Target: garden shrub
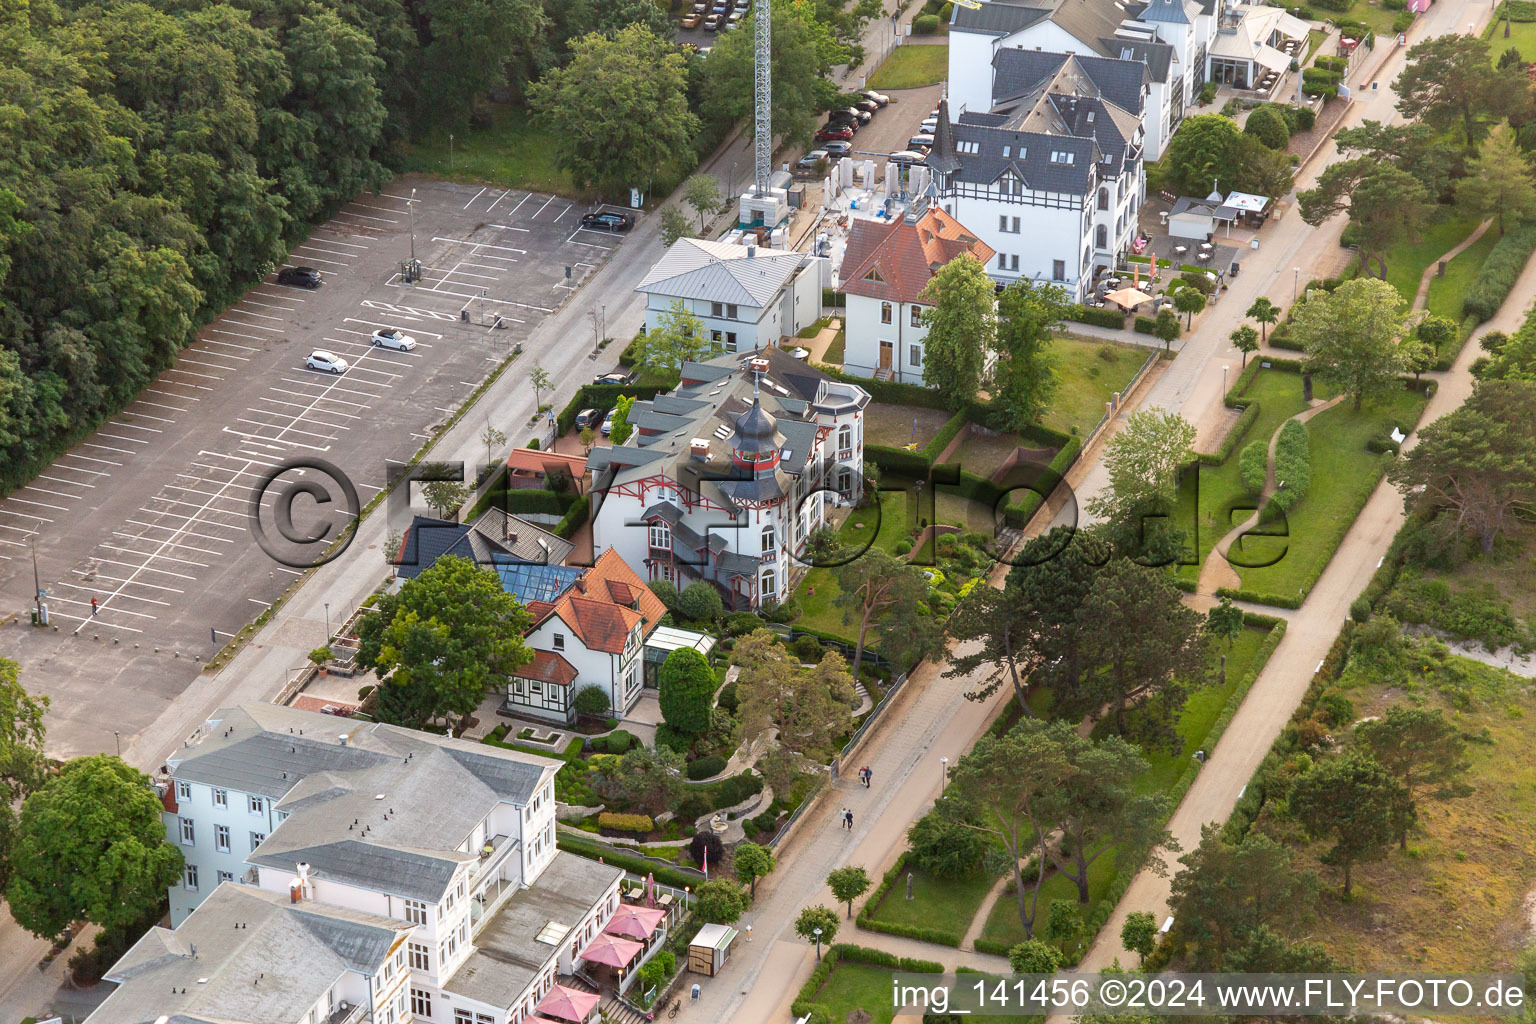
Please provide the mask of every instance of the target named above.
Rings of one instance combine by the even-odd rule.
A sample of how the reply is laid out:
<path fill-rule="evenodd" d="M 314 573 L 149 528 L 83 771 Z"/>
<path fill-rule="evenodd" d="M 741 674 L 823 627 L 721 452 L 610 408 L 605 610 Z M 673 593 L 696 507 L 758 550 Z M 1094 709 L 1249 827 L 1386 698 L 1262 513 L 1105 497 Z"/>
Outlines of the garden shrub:
<path fill-rule="evenodd" d="M 1253 136 L 1267 148 L 1275 150 L 1284 149 L 1289 141 L 1290 129 L 1283 116 L 1269 104 L 1253 110 L 1250 114 L 1244 128 L 1244 133 Z"/>
<path fill-rule="evenodd" d="M 723 612 L 723 602 L 718 590 L 711 584 L 701 581 L 696 581 L 688 585 L 680 594 L 676 610 L 686 618 L 697 621 L 710 621 L 718 618 Z"/>
<path fill-rule="evenodd" d="M 806 633 L 793 641 L 792 648 L 796 655 L 805 663 L 815 663 L 821 659 L 823 652 L 822 645 L 817 637 Z"/>
<path fill-rule="evenodd" d="M 676 610 L 679 602 L 679 594 L 675 585 L 669 581 L 657 579 L 648 582 L 647 586 L 669 611 Z"/>
<path fill-rule="evenodd" d="M 637 833 L 648 833 L 654 829 L 654 822 L 648 815 L 611 812 L 605 812 L 598 814 L 598 824 L 600 829 Z"/>
<path fill-rule="evenodd" d="M 734 806 L 761 792 L 764 786 L 763 778 L 748 770 L 719 782 L 713 805 L 716 810 Z"/>
<path fill-rule="evenodd" d="M 726 758 L 716 754 L 711 754 L 697 759 L 688 763 L 686 771 L 687 777 L 691 780 L 707 779 L 719 774 L 723 771 L 727 763 Z"/>
<path fill-rule="evenodd" d="M 1371 602 L 1363 595 L 1353 600 L 1350 607 L 1350 616 L 1356 623 L 1362 623 L 1369 620 L 1372 610 Z"/>
<path fill-rule="evenodd" d="M 1244 447 L 1240 455 L 1239 466 L 1241 478 L 1245 487 L 1251 495 L 1258 496 L 1263 490 L 1267 476 L 1268 440 L 1261 438 L 1252 441 Z"/>
<path fill-rule="evenodd" d="M 937 33 L 941 21 L 937 15 L 920 15 L 912 21 L 912 32 L 917 35 L 929 35 Z"/>
<path fill-rule="evenodd" d="M 733 681 L 724 685 L 720 690 L 717 696 L 717 705 L 731 715 L 735 715 L 739 708 L 739 703 L 737 683 Z"/>
<path fill-rule="evenodd" d="M 622 755 L 635 745 L 636 737 L 627 731 L 623 730 L 616 730 L 600 738 L 605 753 Z M 593 741 L 595 747 L 597 741 Z"/>
<path fill-rule="evenodd" d="M 1124 328 L 1124 314 L 1117 309 L 1088 307 L 1080 305 L 1075 305 L 1068 311 L 1067 318 L 1074 321 L 1112 329 Z"/>
<path fill-rule="evenodd" d="M 657 747 L 662 747 L 684 755 L 689 751 L 694 741 L 693 736 L 684 733 L 664 722 L 657 726 L 655 743 Z"/>
<path fill-rule="evenodd" d="M 1310 485 L 1310 444 L 1307 429 L 1300 421 L 1293 419 L 1287 421 L 1281 428 L 1275 451 L 1275 475 L 1279 488 L 1271 501 L 1283 511 L 1289 512 L 1305 495 Z"/>
<path fill-rule="evenodd" d="M 907 539 L 903 539 L 897 543 L 893 549 L 893 553 L 899 557 L 908 555 L 913 550 L 913 544 L 911 540 Z"/>
<path fill-rule="evenodd" d="M 1530 628 L 1513 615 L 1509 602 L 1490 585 L 1468 590 L 1454 590 L 1443 579 L 1403 578 L 1389 594 L 1385 603 L 1385 610 L 1401 621 L 1431 626 L 1458 640 L 1479 642 L 1490 650 L 1512 645 L 1518 648 L 1528 647 L 1533 642 Z"/>
<path fill-rule="evenodd" d="M 1133 328 L 1135 332 L 1150 335 L 1155 333 L 1156 321 L 1152 318 L 1141 315 L 1137 315 L 1134 321 Z"/>
<path fill-rule="evenodd" d="M 912 861 L 928 873 L 940 878 L 957 879 L 965 877 L 977 869 L 986 850 L 986 841 L 980 832 L 957 822 L 949 821 L 931 812 L 912 824 L 908 831 Z"/>
<path fill-rule="evenodd" d="M 1529 223 L 1509 228 L 1492 248 L 1474 280 L 1463 297 L 1462 315 L 1475 317 L 1478 323 L 1491 319 L 1502 305 L 1536 246 L 1536 224 Z"/>
<path fill-rule="evenodd" d="M 728 633 L 732 636 L 741 636 L 752 632 L 763 626 L 763 618 L 752 612 L 742 611 L 732 613 L 725 618 L 725 626 Z"/>
<path fill-rule="evenodd" d="M 769 809 L 747 820 L 748 829 L 749 833 L 770 833 L 775 830 L 779 816 L 781 812 L 772 805 Z"/>
<path fill-rule="evenodd" d="M 693 793 L 683 798 L 674 811 L 675 819 L 690 825 L 699 818 L 713 810 L 711 803 L 702 796 Z"/>
<path fill-rule="evenodd" d="M 610 710 L 611 706 L 610 698 L 604 689 L 596 685 L 587 685 L 578 691 L 573 700 L 572 704 L 573 710 L 579 714 L 599 716 L 604 715 Z"/>
<path fill-rule="evenodd" d="M 1411 26 L 1415 17 L 1414 13 L 1406 10 L 1398 13 L 1393 17 L 1392 28 L 1393 33 L 1400 34 L 1406 32 Z"/>

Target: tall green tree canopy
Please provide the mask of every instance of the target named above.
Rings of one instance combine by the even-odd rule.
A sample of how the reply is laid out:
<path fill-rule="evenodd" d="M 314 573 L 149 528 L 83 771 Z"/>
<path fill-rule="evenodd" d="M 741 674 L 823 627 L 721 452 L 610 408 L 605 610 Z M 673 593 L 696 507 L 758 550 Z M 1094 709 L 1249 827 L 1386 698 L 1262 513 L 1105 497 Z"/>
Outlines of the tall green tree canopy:
<path fill-rule="evenodd" d="M 43 719 L 50 703 L 46 696 L 33 697 L 22 687 L 18 667 L 14 662 L 0 658 L 0 893 L 8 885 L 10 874 L 10 854 L 15 842 L 18 819 L 17 812 L 23 800 L 42 786 L 46 778 L 47 764 L 43 751 L 45 728 Z"/>
<path fill-rule="evenodd" d="M 165 898 L 165 890 L 179 879 L 184 865 L 181 851 L 166 841 L 161 804 L 145 775 L 115 757 L 100 754 L 71 761 L 23 804 L 5 897 L 16 922 L 39 937 L 58 936 L 69 924 L 82 917 L 114 933 L 143 918 Z"/>
<path fill-rule="evenodd" d="M 394 594 L 386 594 L 358 621 L 358 665 L 373 670 L 380 680 L 380 715 L 386 720 L 415 727 L 450 715 L 465 716 L 476 710 L 492 686 L 502 684 L 513 670 L 533 657 L 522 636 L 533 620 L 516 599 L 506 592 L 497 573 L 466 559 L 446 555 Z"/>
<path fill-rule="evenodd" d="M 709 729 L 711 708 L 715 689 L 715 677 L 703 655 L 691 648 L 681 648 L 668 653 L 659 673 L 659 705 L 666 723 L 674 729 L 692 735 L 701 734 Z"/>
<path fill-rule="evenodd" d="M 529 89 L 533 108 L 552 127 L 558 161 L 578 185 L 593 187 L 607 196 L 626 194 L 631 186 L 646 190 L 668 167 L 693 164 L 693 143 L 700 122 L 688 107 L 685 57 L 676 47 L 639 23 L 621 28 L 611 36 L 595 33 L 572 41 L 570 63 L 551 70 Z"/>
<path fill-rule="evenodd" d="M 1170 141 L 1164 163 L 1175 185 L 1186 195 L 1204 197 L 1216 187 L 1217 181 L 1227 175 L 1233 151 L 1243 135 L 1236 122 L 1222 114 L 1198 114 L 1186 118 Z"/>
<path fill-rule="evenodd" d="M 1440 132 L 1458 128 L 1469 146 L 1479 137 L 1481 121 L 1527 114 L 1531 105 L 1530 86 L 1519 69 L 1496 69 L 1490 54 L 1489 41 L 1473 35 L 1445 34 L 1426 39 L 1409 49 L 1406 66 L 1393 84 L 1398 110 L 1408 118 L 1422 121 Z"/>
<path fill-rule="evenodd" d="M 968 251 L 952 259 L 936 272 L 920 294 L 921 300 L 928 304 L 921 313 L 921 323 L 927 330 L 924 357 L 924 381 L 940 393 L 949 409 L 956 410 L 974 400 L 985 378 L 988 359 L 996 344 L 996 290 L 982 263 Z"/>
<path fill-rule="evenodd" d="M 1002 430 L 1019 431 L 1033 424 L 1047 408 L 1059 385 L 1059 376 L 1050 346 L 1053 336 L 1062 329 L 1071 304 L 1064 289 L 1054 284 L 1020 280 L 1008 286 L 997 298 L 996 346 L 998 358 L 993 372 L 991 425 Z"/>
<path fill-rule="evenodd" d="M 1398 342 L 1403 332 L 1402 300 L 1396 289 L 1381 279 L 1358 278 L 1342 284 L 1332 292 L 1316 292 L 1292 309 L 1291 335 L 1307 351 L 1306 367 L 1324 382 L 1352 397 L 1354 409 L 1361 409 L 1366 398 L 1378 396 L 1401 387 L 1398 377 L 1406 367 L 1405 355 Z"/>
<path fill-rule="evenodd" d="M 1467 176 L 1456 183 L 1456 202 L 1480 219 L 1491 217 L 1495 219 L 1501 235 L 1505 231 L 1506 219 L 1518 222 L 1536 214 L 1536 188 L 1530 159 L 1517 145 L 1514 131 L 1506 120 L 1492 127 L 1479 149 L 1477 156 L 1467 163 Z"/>
<path fill-rule="evenodd" d="M 1355 864 L 1380 858 L 1399 831 L 1401 810 L 1400 785 L 1376 760 L 1354 753 L 1322 761 L 1295 779 L 1289 797 L 1289 810 L 1313 838 L 1332 841 L 1334 845 L 1322 855 L 1322 862 L 1342 870 L 1342 893 L 1347 899 L 1352 893 L 1352 871 Z"/>
<path fill-rule="evenodd" d="M 1457 728 L 1436 709 L 1394 705 L 1380 718 L 1361 722 L 1355 729 L 1356 738 L 1401 784 L 1400 796 L 1404 804 L 1397 818 L 1400 849 L 1407 851 L 1407 823 L 1417 815 L 1417 800 L 1430 787 L 1437 787 L 1436 796 L 1465 796 L 1471 790 L 1459 779 L 1470 768 L 1465 742 Z"/>
<path fill-rule="evenodd" d="M 848 60 L 848 48 L 839 43 L 811 0 L 781 0 L 772 4 L 771 114 L 774 133 L 791 143 L 806 143 L 812 138 L 818 113 L 828 109 L 838 90 L 827 76 L 832 67 Z M 737 31 L 720 33 L 705 64 L 704 115 L 719 123 L 747 122 L 750 129 L 754 98 L 754 10 Z"/>
<path fill-rule="evenodd" d="M 1429 213 L 1430 199 L 1422 184 L 1407 172 L 1367 157 L 1327 165 L 1313 189 L 1297 194 L 1301 215 L 1308 224 L 1319 225 L 1339 212 L 1346 211 L 1357 228 L 1357 237 L 1363 263 L 1375 258 L 1380 278 L 1386 275 L 1386 252 L 1398 243 L 1413 236 Z"/>

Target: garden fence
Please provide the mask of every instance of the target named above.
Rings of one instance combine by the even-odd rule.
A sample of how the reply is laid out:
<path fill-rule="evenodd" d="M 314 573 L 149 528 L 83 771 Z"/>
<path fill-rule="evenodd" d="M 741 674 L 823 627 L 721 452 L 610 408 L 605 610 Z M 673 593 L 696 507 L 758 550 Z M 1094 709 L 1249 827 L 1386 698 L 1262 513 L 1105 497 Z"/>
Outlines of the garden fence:
<path fill-rule="evenodd" d="M 787 836 L 799 818 L 816 802 L 822 791 L 828 785 L 829 775 L 819 775 L 816 783 L 767 844 L 770 849 L 776 849 Z"/>
<path fill-rule="evenodd" d="M 833 767 L 835 773 L 841 760 L 852 752 L 862 737 L 890 704 L 909 677 L 908 673 L 903 673 L 893 679 L 886 693 L 879 703 L 866 715 L 864 720 L 855 731 L 834 760 Z"/>
<path fill-rule="evenodd" d="M 1102 430 L 1106 428 L 1127 396 L 1131 393 L 1161 356 L 1160 350 L 1154 349 L 1137 372 L 1119 393 L 1120 399 L 1112 409 L 1108 409 L 1096 424 L 1082 439 L 1082 449 L 1086 450 Z"/>

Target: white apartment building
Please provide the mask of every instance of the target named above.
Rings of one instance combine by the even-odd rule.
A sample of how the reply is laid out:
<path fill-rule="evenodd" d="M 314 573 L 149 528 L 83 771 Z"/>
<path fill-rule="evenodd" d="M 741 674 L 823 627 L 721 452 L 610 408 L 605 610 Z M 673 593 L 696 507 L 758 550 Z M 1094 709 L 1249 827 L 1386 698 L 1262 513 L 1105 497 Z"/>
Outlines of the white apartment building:
<path fill-rule="evenodd" d="M 683 366 L 681 383 L 672 393 L 634 404 L 629 419 L 636 429 L 624 445 L 594 449 L 588 461 L 592 474 L 594 549 L 613 548 L 643 578 L 669 580 L 680 587 L 699 579 L 716 585 L 728 610 L 753 609 L 788 599 L 793 561 L 812 531 L 826 522 L 834 502 L 856 500 L 862 492 L 863 410 L 871 398 L 864 388 L 836 381 L 775 347 L 747 357 L 729 355 Z"/>
<path fill-rule="evenodd" d="M 890 220 L 857 217 L 852 223 L 839 274 L 839 290 L 846 296 L 844 371 L 857 375 L 922 384 L 927 327 L 922 323 L 923 292 L 939 267 L 967 252 L 990 268 L 995 252 L 971 231 L 940 208 L 929 206 L 923 213 Z"/>
<path fill-rule="evenodd" d="M 553 780 L 561 762 L 477 743 L 263 703 L 223 709 L 168 764 L 171 778 L 163 796 L 168 837 L 181 846 L 188 866 L 181 885 L 171 890 L 173 931 L 151 932 L 108 976 L 122 986 L 90 1019 L 93 1024 L 136 1024 L 156 1018 L 118 1010 L 156 1001 L 155 944 L 191 947 L 200 933 L 245 930 L 239 910 L 256 900 L 289 908 L 344 960 L 354 945 L 319 918 L 400 933 L 385 960 L 354 959 L 351 978 L 324 970 L 312 978 L 301 962 L 274 980 L 300 982 L 312 1009 L 345 987 L 350 1007 L 368 1006 L 376 1024 L 519 1024 L 581 961 L 581 951 L 617 908 L 620 870 L 556 851 Z M 251 984 L 241 968 L 250 946 L 219 943 L 223 963 L 202 955 L 195 998 L 222 1009 L 210 1018 L 264 1024 L 337 1024 L 335 1006 L 316 1015 L 289 1001 L 273 1013 L 221 990 Z"/>
<path fill-rule="evenodd" d="M 989 270 L 994 279 L 1004 284 L 1021 278 L 1058 284 L 1079 302 L 1091 291 L 1095 268 L 1110 268 L 1136 235 L 1137 213 L 1145 197 L 1141 118 L 1147 93 L 1145 66 L 1137 62 L 1010 50 L 998 55 L 997 100 L 987 113 L 968 112 L 951 121 L 947 102 L 941 102 L 933 149 L 927 162 L 934 175 L 932 193 L 944 211 L 974 230 L 995 254 Z"/>
<path fill-rule="evenodd" d="M 993 77 L 998 56 L 1006 51 L 1028 51 L 1121 59 L 1143 63 L 1148 73 L 1149 96 L 1146 106 L 1145 146 L 1148 160 L 1158 160 L 1209 74 L 1209 51 L 1223 16 L 1225 0 L 1149 0 L 1145 3 L 1109 0 L 989 0 L 976 10 L 956 5 L 951 24 L 949 63 L 949 96 L 955 115 L 990 111 L 999 90 L 994 88 Z"/>
<path fill-rule="evenodd" d="M 794 335 L 819 319 L 828 261 L 796 251 L 772 250 L 755 246 L 684 237 L 673 244 L 634 290 L 646 295 L 645 321 L 647 330 L 655 329 L 677 302 L 702 320 L 707 336 L 724 352 L 745 352 L 777 344 L 784 335 Z"/>

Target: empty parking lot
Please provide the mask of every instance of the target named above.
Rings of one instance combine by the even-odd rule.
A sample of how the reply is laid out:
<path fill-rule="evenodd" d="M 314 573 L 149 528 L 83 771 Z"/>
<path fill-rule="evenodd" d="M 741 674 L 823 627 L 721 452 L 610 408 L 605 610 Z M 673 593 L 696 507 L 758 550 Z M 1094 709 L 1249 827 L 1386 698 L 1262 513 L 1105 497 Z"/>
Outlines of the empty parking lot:
<path fill-rule="evenodd" d="M 110 749 L 112 730 L 127 735 L 149 721 L 196 676 L 192 656 L 203 658 L 273 601 L 300 572 L 265 555 L 253 541 L 247 514 L 257 483 L 296 459 L 324 460 L 346 473 L 364 504 L 383 486 L 386 460 L 407 461 L 515 346 L 613 252 L 619 237 L 579 228 L 582 207 L 549 195 L 419 181 L 398 183 L 349 204 L 293 251 L 286 266 L 314 266 L 325 280 L 317 291 L 278 285 L 275 271 L 209 326 L 133 404 L 0 504 L 0 617 L 32 609 L 34 560 L 54 629 L 0 629 L 0 653 L 21 661 L 27 685 L 54 698 L 51 726 L 55 735 L 106 736 L 94 749 Z M 370 335 L 389 326 L 415 337 L 416 348 L 404 352 L 373 346 Z M 350 365 L 341 376 L 305 369 L 306 357 L 316 349 L 336 354 Z M 412 236 L 421 279 L 409 282 L 402 272 L 412 256 Z M 296 503 L 315 526 L 327 510 Z M 338 525 L 347 518 L 332 505 L 330 515 Z"/>

